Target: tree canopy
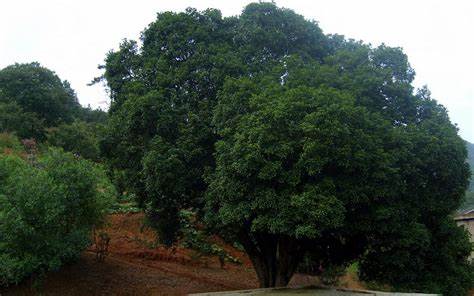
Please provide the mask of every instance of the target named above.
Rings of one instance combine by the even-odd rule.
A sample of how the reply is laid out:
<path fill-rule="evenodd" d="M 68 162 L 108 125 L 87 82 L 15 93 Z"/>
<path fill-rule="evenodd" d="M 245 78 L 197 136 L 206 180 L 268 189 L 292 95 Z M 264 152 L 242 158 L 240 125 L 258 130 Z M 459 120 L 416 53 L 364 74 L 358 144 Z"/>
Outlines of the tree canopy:
<path fill-rule="evenodd" d="M 63 124 L 68 124 L 76 120 L 82 120 L 90 123 L 105 122 L 106 118 L 106 113 L 100 110 L 94 110 L 89 107 L 83 108 L 79 103 L 76 94 L 67 81 L 63 81 L 52 71 L 35 62 L 27 64 L 16 64 L 0 69 L 0 132 L 14 132 L 21 138 L 34 138 L 40 141 L 46 140 L 46 129 Z"/>
<path fill-rule="evenodd" d="M 10 101 L 16 102 L 21 108 L 27 112 L 32 112 L 37 114 L 37 116 L 44 119 L 47 126 L 51 126 L 64 121 L 71 121 L 75 112 L 81 107 L 74 92 L 67 81 L 61 81 L 55 73 L 43 67 L 38 63 L 31 63 L 29 64 L 15 64 L 0 70 L 0 90 L 6 98 Z"/>
<path fill-rule="evenodd" d="M 474 174 L 474 144 L 467 142 L 466 141 L 466 145 L 468 150 L 468 162 L 470 166 L 471 169 L 471 173 Z M 470 184 L 469 189 L 471 192 L 474 192 L 474 179 L 471 175 L 471 180 Z"/>
<path fill-rule="evenodd" d="M 111 94 L 110 120 L 101 147 L 113 168 L 123 171 L 129 187 L 136 195 L 163 242 L 171 245 L 180 235 L 180 210 L 193 210 L 209 231 L 241 244 L 251 258 L 262 286 L 286 286 L 304 256 L 310 255 L 316 266 L 345 265 L 359 259 L 362 277 L 407 290 L 426 289 L 451 295 L 460 295 L 472 286 L 473 274 L 467 258 L 472 250 L 466 234 L 448 216 L 459 207 L 468 183 L 469 169 L 466 163 L 466 148 L 450 121 L 445 108 L 432 99 L 427 88 L 415 90 L 412 84 L 415 73 L 402 50 L 384 45 L 375 47 L 336 35 L 324 35 L 316 23 L 272 3 L 254 3 L 248 5 L 238 17 L 223 18 L 218 10 L 211 9 L 201 12 L 191 9 L 181 13 L 161 12 L 142 34 L 140 44 L 126 39 L 117 50 L 107 54 L 104 75 Z"/>

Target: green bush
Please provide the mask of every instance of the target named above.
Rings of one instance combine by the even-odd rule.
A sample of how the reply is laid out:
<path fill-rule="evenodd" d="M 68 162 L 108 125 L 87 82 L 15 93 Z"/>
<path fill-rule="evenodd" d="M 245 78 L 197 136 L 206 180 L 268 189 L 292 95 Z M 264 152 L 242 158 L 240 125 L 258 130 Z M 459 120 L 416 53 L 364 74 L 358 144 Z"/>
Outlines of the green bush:
<path fill-rule="evenodd" d="M 359 277 L 363 280 L 391 287 L 396 291 L 405 292 L 424 292 L 437 293 L 447 296 L 467 295 L 474 286 L 474 262 L 468 259 L 472 250 L 472 244 L 469 240 L 467 230 L 462 227 L 457 226 L 454 220 L 449 217 L 435 223 L 432 227 L 434 231 L 428 235 L 423 235 L 421 229 L 418 235 L 414 235 L 408 228 L 405 233 L 399 232 L 400 236 L 394 236 L 387 238 L 393 241 L 389 249 L 382 243 L 379 250 L 369 250 L 360 261 Z M 412 255 L 417 253 L 417 258 Z"/>
<path fill-rule="evenodd" d="M 114 194 L 113 188 L 100 167 L 90 161 L 76 158 L 71 154 L 55 149 L 51 149 L 44 155 L 38 158 L 34 165 L 14 155 L 0 155 L 0 235 L 0 287 L 20 282 L 25 277 L 57 269 L 66 262 L 76 259 L 83 250 L 90 244 L 91 230 L 96 226 L 102 223 L 106 212 Z"/>
<path fill-rule="evenodd" d="M 15 102 L 2 102 L 2 98 L 0 96 L 0 132 L 6 132 L 15 133 L 18 137 L 22 139 L 27 138 L 34 138 L 39 141 L 44 140 L 45 133 L 44 126 L 44 121 L 38 117 L 36 113 L 30 112 L 26 112 Z"/>
<path fill-rule="evenodd" d="M 23 148 L 18 138 L 14 135 L 10 133 L 3 132 L 1 133 L 0 134 L 0 153 L 4 153 L 8 151 L 15 152 L 23 152 Z"/>
<path fill-rule="evenodd" d="M 87 159 L 98 161 L 100 155 L 99 144 L 97 134 L 100 127 L 99 125 L 76 120 L 72 123 L 69 124 L 65 123 L 53 128 L 49 128 L 47 135 L 47 142 L 51 145 L 63 148 L 64 150 L 81 156 Z"/>
<path fill-rule="evenodd" d="M 222 269 L 226 262 L 237 264 L 243 264 L 238 258 L 234 257 L 230 254 L 221 246 L 212 241 L 211 234 L 197 225 L 196 224 L 196 214 L 191 211 L 186 210 L 182 210 L 179 214 L 181 228 L 180 231 L 180 244 L 184 247 L 194 251 L 194 257 L 197 259 L 203 256 L 217 256 L 221 265 Z"/>
<path fill-rule="evenodd" d="M 116 200 L 115 198 L 115 203 L 112 204 L 110 208 L 110 213 L 114 214 L 117 213 L 136 213 L 141 211 L 141 210 L 135 200 L 135 195 L 133 194 L 126 193 L 122 194 L 118 194 Z"/>

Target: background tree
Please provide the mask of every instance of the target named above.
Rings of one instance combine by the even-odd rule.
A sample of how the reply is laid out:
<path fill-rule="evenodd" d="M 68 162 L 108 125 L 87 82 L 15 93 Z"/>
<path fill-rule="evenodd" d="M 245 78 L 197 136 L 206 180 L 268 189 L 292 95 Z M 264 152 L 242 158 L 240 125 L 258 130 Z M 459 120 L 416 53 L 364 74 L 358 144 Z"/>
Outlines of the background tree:
<path fill-rule="evenodd" d="M 77 119 L 83 121 L 87 123 L 94 123 L 105 124 L 108 118 L 107 116 L 107 112 L 104 111 L 100 109 L 93 109 L 89 104 L 87 107 L 83 107 L 79 109 L 75 117 Z"/>
<path fill-rule="evenodd" d="M 55 73 L 37 63 L 15 64 L 0 70 L 0 132 L 14 132 L 19 138 L 33 138 L 41 142 L 46 139 L 47 128 L 70 124 L 75 120 L 80 120 L 86 122 L 90 125 L 99 123 L 104 124 L 107 119 L 107 113 L 101 110 L 94 110 L 89 105 L 86 109 L 80 105 L 74 91 L 67 81 L 61 81 Z M 84 142 L 84 126 L 75 125 L 78 129 L 77 133 L 81 133 L 80 137 Z M 97 154 L 97 144 L 91 144 L 90 149 L 95 149 Z M 91 131 L 96 138 L 95 130 L 88 128 L 90 135 Z M 82 150 L 84 153 L 85 146 Z"/>
<path fill-rule="evenodd" d="M 468 162 L 470 166 L 471 170 L 471 178 L 470 183 L 464 202 L 461 207 L 460 210 L 461 211 L 474 209 L 474 144 L 470 143 L 466 141 L 466 145 L 468 150 Z"/>
<path fill-rule="evenodd" d="M 468 150 L 468 162 L 470 166 L 471 170 L 471 177 L 469 189 L 469 191 L 472 195 L 474 192 L 474 144 L 466 141 L 466 145 Z"/>
<path fill-rule="evenodd" d="M 460 204 L 469 176 L 465 145 L 450 122 L 445 109 L 434 101 L 425 87 L 415 94 L 412 84 L 415 74 L 402 50 L 382 45 L 376 48 L 338 36 L 325 36 L 316 24 L 289 10 L 279 8 L 270 2 L 247 5 L 240 17 L 222 18 L 218 10 L 197 11 L 191 8 L 182 13 L 163 13 L 142 33 L 142 47 L 133 41 L 124 41 L 118 51 L 107 54 L 104 77 L 110 89 L 112 102 L 106 136 L 101 146 L 112 167 L 123 172 L 129 189 L 135 193 L 163 242 L 171 245 L 179 235 L 179 211 L 192 209 L 211 231 L 243 245 L 251 258 L 262 286 L 286 285 L 304 255 L 310 255 L 316 266 L 344 265 L 356 260 L 362 260 L 361 273 L 368 279 L 375 279 L 403 289 L 416 289 L 417 282 L 434 292 L 463 293 L 472 286 L 472 270 L 467 261 L 469 250 L 466 234 L 455 226 L 449 216 Z M 400 261 L 411 265 L 398 264 L 376 257 L 385 252 L 401 256 Z M 434 258 L 439 250 L 452 250 L 443 258 Z M 449 263 L 453 268 L 429 268 L 432 261 L 438 266 Z M 435 285 L 442 276 L 453 280 Z M 388 275 L 384 280 L 380 276 L 381 269 Z M 457 229 L 452 236 L 447 229 Z"/>
<path fill-rule="evenodd" d="M 43 67 L 38 63 L 31 63 L 29 64 L 18 64 L 12 65 L 0 70 L 0 89 L 4 96 L 11 101 L 15 102 L 26 112 L 31 112 L 36 113 L 38 117 L 45 120 L 46 126 L 52 126 L 62 122 L 72 121 L 74 115 L 80 107 L 74 92 L 67 81 L 62 82 L 55 73 Z"/>

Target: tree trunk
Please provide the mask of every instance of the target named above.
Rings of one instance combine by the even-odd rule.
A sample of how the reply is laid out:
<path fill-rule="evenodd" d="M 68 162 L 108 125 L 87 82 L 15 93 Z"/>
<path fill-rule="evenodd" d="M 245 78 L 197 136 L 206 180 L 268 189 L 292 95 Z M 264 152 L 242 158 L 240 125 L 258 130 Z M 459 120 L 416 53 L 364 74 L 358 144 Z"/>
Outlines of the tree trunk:
<path fill-rule="evenodd" d="M 242 244 L 251 260 L 262 288 L 271 287 L 282 287 L 287 286 L 293 275 L 302 256 L 296 241 L 290 237 L 265 234 L 243 233 L 239 237 Z"/>

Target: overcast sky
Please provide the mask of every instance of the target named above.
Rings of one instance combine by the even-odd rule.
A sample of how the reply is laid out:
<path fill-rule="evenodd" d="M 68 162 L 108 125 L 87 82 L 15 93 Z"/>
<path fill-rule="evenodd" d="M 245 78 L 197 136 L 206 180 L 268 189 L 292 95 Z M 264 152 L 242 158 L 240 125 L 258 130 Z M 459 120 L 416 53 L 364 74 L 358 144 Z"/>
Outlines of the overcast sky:
<path fill-rule="evenodd" d="M 376 45 L 384 42 L 389 45 L 403 47 L 417 73 L 415 86 L 428 85 L 435 99 L 447 107 L 452 121 L 459 125 L 461 137 L 474 143 L 474 75 L 474 1 L 466 0 L 437 1 L 433 0 L 401 1 L 361 0 L 314 0 L 276 0 L 277 5 L 292 9 L 310 19 L 316 20 L 325 33 L 335 33 Z M 211 7 L 220 9 L 224 16 L 238 15 L 246 4 L 253 1 L 161 0 L 148 1 L 96 0 L 69 1 L 63 0 L 23 0 L 7 1 L 0 1 L 0 69 L 10 64 L 36 61 L 53 70 L 63 79 L 68 80 L 76 91 L 82 105 L 107 107 L 107 97 L 102 86 L 86 86 L 94 77 L 100 75 L 97 65 L 102 63 L 107 52 L 116 48 L 123 38 L 137 39 L 141 31 L 155 19 L 157 11 L 181 11 L 190 6 L 200 10 Z"/>

